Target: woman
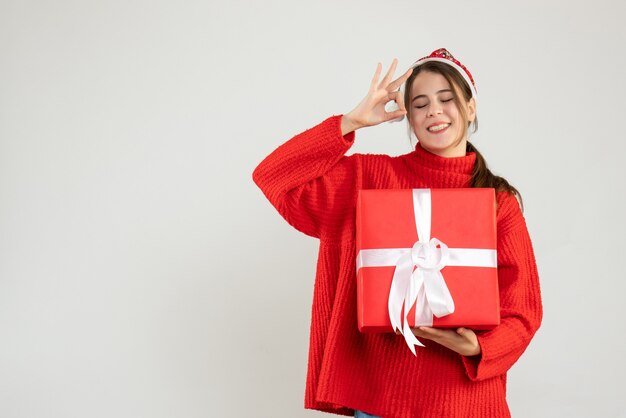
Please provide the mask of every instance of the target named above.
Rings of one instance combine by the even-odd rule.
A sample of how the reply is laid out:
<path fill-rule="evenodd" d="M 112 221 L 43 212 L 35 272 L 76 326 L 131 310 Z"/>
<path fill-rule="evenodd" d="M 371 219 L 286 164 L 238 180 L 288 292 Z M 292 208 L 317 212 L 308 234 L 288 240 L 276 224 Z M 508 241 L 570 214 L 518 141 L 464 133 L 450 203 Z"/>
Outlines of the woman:
<path fill-rule="evenodd" d="M 397 417 L 510 417 L 506 397 L 506 373 L 526 349 L 541 322 L 542 308 L 538 274 L 532 245 L 515 189 L 506 180 L 491 173 L 481 155 L 467 139 L 468 128 L 476 122 L 476 91 L 471 73 L 443 47 L 419 60 L 405 74 L 392 81 L 397 63 L 395 59 L 383 79 L 379 80 L 382 67 L 378 64 L 367 95 L 350 113 L 331 117 L 285 142 L 262 161 L 254 171 L 253 179 L 281 215 L 297 230 L 321 240 L 313 299 L 305 407 L 343 415 Z M 358 189 L 458 188 L 460 187 L 494 187 L 497 200 L 497 251 L 501 324 L 489 331 L 474 331 L 464 328 L 449 330 L 421 327 L 412 331 L 424 343 L 415 356 L 407 349 L 401 336 L 393 334 L 363 334 L 357 328 L 355 262 L 355 207 Z M 419 139 L 413 152 L 396 157 L 368 154 L 344 155 L 353 144 L 356 130 L 405 117 L 409 120 L 409 129 Z M 393 99 L 399 108 L 388 113 L 384 106 Z M 398 89 L 406 81 L 404 93 Z"/>

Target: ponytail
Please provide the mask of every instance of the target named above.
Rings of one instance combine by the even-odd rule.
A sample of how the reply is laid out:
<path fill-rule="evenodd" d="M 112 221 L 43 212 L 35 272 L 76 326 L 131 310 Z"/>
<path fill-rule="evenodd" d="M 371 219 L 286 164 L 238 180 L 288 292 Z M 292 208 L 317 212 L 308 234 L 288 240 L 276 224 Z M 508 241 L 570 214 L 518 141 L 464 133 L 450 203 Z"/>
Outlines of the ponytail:
<path fill-rule="evenodd" d="M 495 175 L 490 171 L 484 158 L 480 152 L 476 148 L 473 144 L 467 141 L 466 152 L 474 152 L 476 155 L 476 159 L 470 183 L 470 187 L 477 188 L 494 188 L 496 192 L 506 191 L 516 196 L 520 204 L 522 212 L 524 211 L 523 201 L 521 195 L 517 189 L 508 182 L 505 178 Z"/>

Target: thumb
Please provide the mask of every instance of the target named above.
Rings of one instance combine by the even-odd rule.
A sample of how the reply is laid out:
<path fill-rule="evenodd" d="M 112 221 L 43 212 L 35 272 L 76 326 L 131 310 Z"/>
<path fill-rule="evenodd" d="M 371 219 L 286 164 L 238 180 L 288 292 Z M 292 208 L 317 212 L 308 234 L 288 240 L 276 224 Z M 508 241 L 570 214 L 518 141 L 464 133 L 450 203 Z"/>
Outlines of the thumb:
<path fill-rule="evenodd" d="M 388 121 L 395 122 L 399 122 L 403 120 L 407 112 L 404 110 L 396 110 L 396 111 L 388 113 L 387 120 Z"/>
<path fill-rule="evenodd" d="M 466 329 L 462 327 L 457 329 L 457 333 L 460 335 L 464 335 L 463 334 L 466 330 Z"/>

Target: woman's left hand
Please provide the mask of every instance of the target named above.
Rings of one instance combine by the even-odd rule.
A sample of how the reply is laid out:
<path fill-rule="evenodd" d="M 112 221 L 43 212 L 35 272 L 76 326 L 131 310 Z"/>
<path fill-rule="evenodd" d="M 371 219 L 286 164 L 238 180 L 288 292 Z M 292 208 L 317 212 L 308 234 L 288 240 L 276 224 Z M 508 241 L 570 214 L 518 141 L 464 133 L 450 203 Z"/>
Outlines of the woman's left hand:
<path fill-rule="evenodd" d="M 476 334 L 471 329 L 465 328 L 458 328 L 457 330 L 445 329 L 440 329 L 422 326 L 412 329 L 415 336 L 419 338 L 426 338 L 434 341 L 464 356 L 472 356 L 480 354 L 481 350 Z"/>

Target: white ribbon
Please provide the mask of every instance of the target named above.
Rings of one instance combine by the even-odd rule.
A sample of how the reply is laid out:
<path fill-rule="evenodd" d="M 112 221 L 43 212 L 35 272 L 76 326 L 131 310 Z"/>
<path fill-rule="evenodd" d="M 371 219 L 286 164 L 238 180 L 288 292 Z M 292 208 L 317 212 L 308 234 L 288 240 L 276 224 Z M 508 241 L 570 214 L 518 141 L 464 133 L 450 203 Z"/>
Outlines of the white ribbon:
<path fill-rule="evenodd" d="M 408 313 L 413 305 L 416 304 L 415 317 L 415 324 L 432 325 L 433 315 L 439 318 L 453 313 L 455 309 L 454 302 L 441 272 L 445 266 L 497 267 L 497 253 L 494 249 L 450 248 L 438 239 L 430 237 L 431 215 L 431 196 L 430 189 L 413 189 L 414 212 L 418 239 L 411 248 L 371 249 L 360 250 L 356 257 L 357 271 L 363 267 L 395 266 L 388 302 L 389 317 L 394 331 L 398 330 L 403 335 L 408 346 L 415 356 L 415 345 L 424 346 L 414 335 L 408 323 Z M 402 309 L 404 305 L 404 320 L 402 325 Z"/>

